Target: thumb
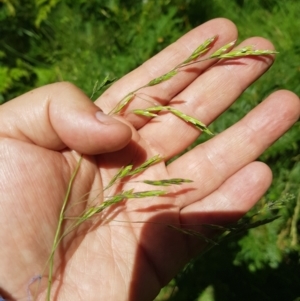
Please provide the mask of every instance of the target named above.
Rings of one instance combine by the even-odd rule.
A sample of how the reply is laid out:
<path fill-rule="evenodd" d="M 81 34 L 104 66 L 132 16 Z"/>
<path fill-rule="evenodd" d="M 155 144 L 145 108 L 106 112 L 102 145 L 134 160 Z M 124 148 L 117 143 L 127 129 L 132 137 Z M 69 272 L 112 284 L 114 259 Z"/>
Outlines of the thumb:
<path fill-rule="evenodd" d="M 65 148 L 69 148 L 85 154 L 97 154 L 119 150 L 128 144 L 131 138 L 132 133 L 130 127 L 110 116 L 105 115 L 83 92 L 70 83 L 63 82 L 49 85 L 33 90 L 6 103 L 0 107 L 0 137 L 8 137 L 28 142 L 46 148 L 54 150 L 61 150 Z"/>

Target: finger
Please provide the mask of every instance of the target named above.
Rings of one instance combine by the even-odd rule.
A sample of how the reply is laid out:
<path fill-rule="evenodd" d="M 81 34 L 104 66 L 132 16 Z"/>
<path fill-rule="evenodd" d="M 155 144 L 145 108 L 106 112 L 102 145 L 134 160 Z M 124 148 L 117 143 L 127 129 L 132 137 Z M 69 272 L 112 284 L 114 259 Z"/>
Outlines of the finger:
<path fill-rule="evenodd" d="M 287 131 L 299 118 L 300 106 L 299 98 L 294 94 L 288 91 L 278 91 L 270 96 L 263 102 L 254 109 L 235 125 L 203 144 L 198 146 L 175 161 L 168 166 L 168 170 L 170 177 L 174 177 L 180 173 L 181 177 L 194 180 L 194 185 L 191 185 L 192 190 L 187 193 L 183 196 L 178 196 L 176 200 L 179 202 L 179 206 L 184 207 L 206 196 L 211 193 L 221 185 L 224 181 L 246 165 L 254 160 L 260 155 L 273 143 Z"/>
<path fill-rule="evenodd" d="M 218 34 L 218 38 L 214 44 L 211 52 L 219 48 L 225 44 L 237 38 L 237 31 L 235 26 L 231 21 L 224 19 L 216 19 L 205 23 L 186 34 L 177 41 L 149 60 L 141 66 L 121 79 L 105 92 L 96 103 L 107 113 L 112 110 L 121 99 L 130 92 L 146 84 L 150 81 L 168 72 L 187 58 L 202 43 L 207 39 L 212 37 Z M 152 105 L 143 99 L 146 98 L 159 103 L 165 104 L 192 82 L 201 73 L 213 64 L 214 60 L 208 60 L 199 65 L 195 65 L 189 69 L 189 72 L 181 72 L 172 79 L 150 88 L 143 89 L 139 94 L 141 98 L 135 97 L 133 104 L 127 108 L 129 112 L 133 108 L 139 108 L 148 107 Z M 145 124 L 146 120 L 131 114 L 125 118 L 138 128 Z"/>
<path fill-rule="evenodd" d="M 208 196 L 182 209 L 180 213 L 180 219 L 182 226 L 199 232 L 206 237 L 211 237 L 212 235 L 221 234 L 213 230 L 201 225 L 209 224 L 214 225 L 227 225 L 235 222 L 248 212 L 264 194 L 270 185 L 272 180 L 272 174 L 269 168 L 264 163 L 258 162 L 252 162 L 241 169 L 224 182 L 221 186 Z M 204 241 L 201 241 L 192 239 L 188 240 L 190 253 L 190 256 L 197 254 L 199 245 L 203 245 Z"/>
<path fill-rule="evenodd" d="M 0 107 L 0 136 L 13 138 L 35 144 L 53 150 L 61 150 L 67 147 L 85 154 L 95 154 L 113 151 L 123 148 L 130 140 L 131 136 L 131 130 L 128 126 L 112 117 L 103 114 L 96 105 L 91 102 L 80 90 L 71 84 L 67 83 L 55 83 L 29 92 L 5 104 Z"/>
<path fill-rule="evenodd" d="M 187 88 L 176 96 L 169 104 L 176 109 L 201 121 L 205 124 L 209 124 L 223 112 L 241 95 L 244 90 L 268 69 L 273 62 L 273 57 L 251 57 L 219 62 L 200 76 Z M 164 113 L 159 116 L 150 122 L 139 131 L 140 135 L 149 143 L 156 152 L 162 155 L 167 160 L 181 152 L 193 142 L 199 135 L 199 130 L 174 115 L 170 113 Z M 245 41 L 240 45 L 235 48 L 239 49 L 245 46 L 254 45 L 256 49 L 273 49 L 273 45 L 267 40 L 260 38 L 252 38 Z"/>
<path fill-rule="evenodd" d="M 272 178 L 272 174 L 270 168 L 262 162 L 252 162 L 238 171 L 226 180 L 223 184 L 210 194 L 204 198 L 183 208 L 181 211 L 183 217 L 183 221 L 187 223 L 185 219 L 189 214 L 195 214 L 195 219 L 198 213 L 202 215 L 208 214 L 205 218 L 201 216 L 201 223 L 221 224 L 235 221 L 235 220 L 240 218 L 253 207 L 258 200 L 262 197 L 271 184 Z M 199 220 L 189 220 L 189 223 L 199 223 Z M 210 213 L 216 212 L 215 216 Z"/>

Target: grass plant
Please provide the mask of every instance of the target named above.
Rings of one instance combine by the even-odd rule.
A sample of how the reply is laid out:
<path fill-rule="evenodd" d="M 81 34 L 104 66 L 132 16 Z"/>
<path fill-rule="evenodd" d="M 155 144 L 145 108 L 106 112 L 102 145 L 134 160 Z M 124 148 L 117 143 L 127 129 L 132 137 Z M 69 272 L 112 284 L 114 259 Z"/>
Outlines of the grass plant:
<path fill-rule="evenodd" d="M 169 192 L 165 189 L 155 190 L 136 191 L 133 189 L 121 191 L 109 197 L 100 204 L 92 205 L 82 212 L 80 216 L 76 217 L 74 222 L 66 231 L 62 233 L 62 227 L 67 217 L 66 213 L 68 206 L 68 200 L 72 189 L 73 183 L 81 164 L 82 156 L 81 156 L 69 182 L 68 188 L 65 195 L 59 217 L 57 228 L 48 262 L 48 274 L 47 301 L 51 301 L 51 290 L 53 278 L 53 270 L 55 253 L 61 242 L 65 236 L 85 222 L 95 218 L 101 218 L 100 213 L 107 209 L 111 206 L 132 199 L 163 196 Z M 137 92 L 144 88 L 154 86 L 171 79 L 177 74 L 180 69 L 188 65 L 199 63 L 205 60 L 212 59 L 234 59 L 246 56 L 269 55 L 278 53 L 272 50 L 256 50 L 252 45 L 235 50 L 231 50 L 235 43 L 235 41 L 228 43 L 220 48 L 212 54 L 204 58 L 199 58 L 210 50 L 217 36 L 215 36 L 206 40 L 193 51 L 191 55 L 182 62 L 167 73 L 154 79 L 137 89 L 127 94 L 109 114 L 122 114 L 130 102 L 134 101 Z M 154 118 L 161 112 L 169 112 L 200 130 L 210 135 L 214 134 L 202 122 L 177 110 L 170 106 L 155 106 L 145 109 L 137 109 L 132 112 L 136 114 Z M 135 168 L 131 164 L 123 167 L 112 178 L 103 191 L 107 190 L 121 181 L 130 181 L 134 176 L 142 173 L 151 166 L 164 160 L 159 154 L 142 163 L 142 164 Z M 245 223 L 241 223 L 234 227 L 221 227 L 217 225 L 202 225 L 204 226 L 219 230 L 224 233 L 222 237 L 243 230 L 258 226 L 271 220 L 270 219 L 250 224 L 249 220 Z M 182 185 L 185 183 L 190 183 L 191 179 L 174 178 L 170 179 L 142 180 L 142 182 L 148 185 L 166 187 L 173 185 Z M 207 242 L 210 247 L 218 243 L 218 242 L 210 239 L 198 232 L 190 229 L 183 229 L 178 225 L 166 225 L 169 227 L 186 235 L 191 235 L 200 238 Z M 100 85 L 96 84 L 93 91 L 92 96 L 94 95 L 95 91 L 100 89 L 107 84 L 111 83 L 106 77 Z"/>

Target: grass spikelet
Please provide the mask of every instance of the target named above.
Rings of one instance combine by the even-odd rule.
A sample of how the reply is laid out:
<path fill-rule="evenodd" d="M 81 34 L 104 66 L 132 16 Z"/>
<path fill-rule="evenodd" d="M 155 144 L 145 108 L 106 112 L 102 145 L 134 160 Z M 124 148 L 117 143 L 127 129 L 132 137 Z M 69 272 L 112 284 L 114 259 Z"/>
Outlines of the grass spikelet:
<path fill-rule="evenodd" d="M 133 110 L 134 113 L 140 115 L 146 116 L 149 114 L 153 114 L 153 112 L 168 111 L 172 113 L 176 116 L 188 123 L 192 124 L 193 125 L 200 130 L 210 135 L 214 135 L 213 134 L 208 128 L 205 124 L 193 117 L 185 114 L 178 110 L 170 106 L 154 106 L 156 107 L 152 107 L 142 110 Z"/>
<path fill-rule="evenodd" d="M 129 172 L 128 175 L 132 176 L 140 173 L 144 171 L 149 167 L 153 165 L 162 161 L 162 157 L 159 155 L 157 155 L 147 160 L 138 167 L 135 169 Z"/>
<path fill-rule="evenodd" d="M 227 53 L 227 51 L 235 45 L 236 41 L 236 40 L 233 41 L 223 46 L 216 51 L 211 55 L 210 54 L 209 58 L 216 58 L 221 57 L 219 56 L 225 53 Z"/>
<path fill-rule="evenodd" d="M 213 135 L 213 134 L 208 128 L 205 124 L 193 117 L 185 114 L 171 107 L 169 109 L 173 114 L 177 116 L 181 119 L 193 125 L 200 130 L 206 133 L 206 134 Z"/>
<path fill-rule="evenodd" d="M 175 70 L 173 70 L 161 76 L 150 81 L 146 86 L 153 86 L 165 81 L 168 80 L 174 76 L 179 72 Z"/>
<path fill-rule="evenodd" d="M 129 104 L 132 99 L 133 99 L 135 95 L 132 91 L 132 93 L 130 93 L 121 100 L 118 104 L 109 114 L 116 114 L 120 113 L 125 106 Z"/>
<path fill-rule="evenodd" d="M 179 65 L 178 64 L 177 68 L 181 67 L 190 62 L 196 59 L 201 55 L 207 52 L 211 47 L 212 43 L 216 40 L 218 36 L 216 35 L 204 41 L 204 43 L 203 43 L 197 47 L 189 57 Z"/>
<path fill-rule="evenodd" d="M 141 191 L 137 192 L 129 191 L 123 194 L 125 199 L 140 198 L 153 197 L 162 196 L 166 194 L 167 192 L 163 190 L 152 190 L 148 191 Z"/>
<path fill-rule="evenodd" d="M 116 78 L 110 79 L 108 75 L 107 75 L 99 85 L 99 81 L 97 80 L 94 85 L 92 93 L 90 97 L 91 100 L 95 94 L 96 93 L 102 89 L 103 88 L 109 85 L 110 85 L 116 81 Z"/>
<path fill-rule="evenodd" d="M 268 55 L 277 54 L 280 52 L 273 50 L 262 50 L 256 49 L 258 50 L 253 50 L 250 55 L 259 56 L 264 55 Z"/>
<path fill-rule="evenodd" d="M 136 113 L 134 114 L 139 115 L 147 117 L 157 117 L 158 115 L 158 114 L 148 111 L 150 110 L 137 109 L 132 112 L 134 113 Z"/>
<path fill-rule="evenodd" d="M 216 58 L 223 59 L 227 58 L 225 59 L 237 58 L 247 56 L 253 56 L 268 55 L 275 54 L 279 53 L 277 51 L 269 50 L 255 50 L 253 46 L 245 46 L 243 48 L 231 51 L 231 52 L 221 54 Z"/>
<path fill-rule="evenodd" d="M 129 174 L 133 167 L 133 165 L 127 165 L 129 166 L 122 167 L 117 173 L 111 180 L 107 186 L 106 186 L 104 190 L 106 190 L 112 186 L 119 180 L 129 175 Z"/>
<path fill-rule="evenodd" d="M 154 180 L 146 180 L 142 181 L 143 183 L 155 186 L 167 186 L 176 185 L 180 185 L 184 183 L 189 183 L 193 182 L 192 180 L 180 178 L 172 178 L 172 179 Z"/>
<path fill-rule="evenodd" d="M 139 115 L 146 116 L 150 115 L 159 116 L 155 113 L 152 112 L 157 112 L 157 113 L 161 111 L 168 110 L 170 109 L 167 109 L 171 107 L 167 106 L 153 106 L 155 107 L 150 107 L 146 109 L 141 109 L 133 110 L 133 113 Z"/>

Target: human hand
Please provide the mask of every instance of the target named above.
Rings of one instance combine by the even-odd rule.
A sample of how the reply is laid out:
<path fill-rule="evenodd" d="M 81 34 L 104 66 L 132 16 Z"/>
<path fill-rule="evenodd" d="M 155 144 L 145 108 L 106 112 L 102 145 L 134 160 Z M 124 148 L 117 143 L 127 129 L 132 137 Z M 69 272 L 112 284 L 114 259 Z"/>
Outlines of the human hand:
<path fill-rule="evenodd" d="M 267 166 L 254 160 L 298 119 L 300 108 L 298 97 L 287 91 L 280 91 L 273 94 L 232 127 L 190 151 L 167 166 L 161 161 L 133 180 L 146 179 L 188 178 L 194 181 L 176 189 L 172 187 L 168 196 L 155 198 L 131 200 L 114 208 L 108 217 L 112 217 L 113 221 L 95 223 L 94 227 L 88 231 L 87 225 L 67 235 L 58 250 L 55 260 L 55 270 L 52 288 L 52 300 L 152 300 L 162 286 L 168 282 L 188 260 L 203 248 L 204 243 L 167 227 L 168 223 L 174 225 L 234 222 L 250 209 L 263 194 L 271 183 L 271 172 Z M 170 114 L 163 114 L 150 121 L 129 113 L 122 119 L 102 116 L 102 123 L 95 116 L 99 109 L 71 84 L 61 83 L 43 87 L 23 95 L 0 107 L 0 182 L 1 192 L 0 215 L 0 239 L 2 247 L 0 251 L 0 289 L 8 300 L 26 300 L 28 284 L 33 277 L 42 273 L 50 253 L 59 213 L 69 180 L 81 153 L 85 154 L 73 187 L 69 204 L 78 203 L 82 196 L 92 192 L 85 201 L 71 209 L 72 215 L 80 214 L 122 166 L 143 161 L 159 153 L 166 161 L 182 151 L 196 139 L 199 134 L 197 130 Z M 240 58 L 237 64 L 219 62 L 211 68 L 212 60 L 202 63 L 182 72 L 169 81 L 142 91 L 161 103 L 170 105 L 209 124 L 231 105 L 239 95 L 271 65 L 272 58 Z M 189 55 L 201 41 L 216 34 L 220 36 L 212 49 L 216 49 L 238 37 L 234 25 L 227 20 L 219 19 L 208 22 L 195 29 L 146 63 L 113 85 L 96 103 L 107 114 L 124 95 L 174 67 Z M 261 49 L 269 49 L 273 46 L 262 38 L 253 38 L 241 43 L 245 45 L 254 44 Z M 45 300 L 46 288 L 46 278 L 42 278 L 37 300 Z M 144 107 L 150 104 L 141 99 L 135 99 L 128 109 Z M 144 190 L 142 183 L 123 183 L 122 189 L 137 188 Z M 98 197 L 97 202 L 105 201 L 106 192 Z M 133 223 L 140 220 L 148 223 Z"/>

